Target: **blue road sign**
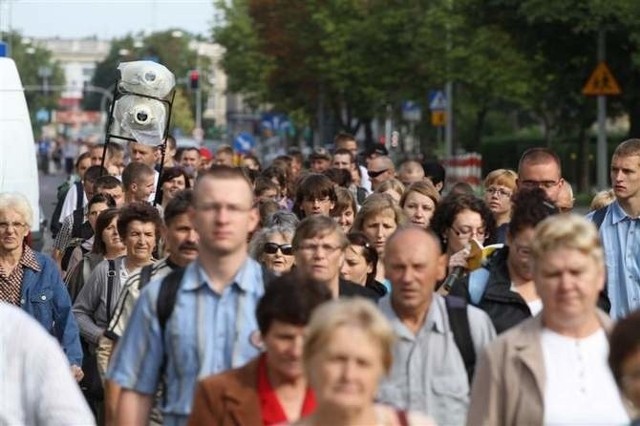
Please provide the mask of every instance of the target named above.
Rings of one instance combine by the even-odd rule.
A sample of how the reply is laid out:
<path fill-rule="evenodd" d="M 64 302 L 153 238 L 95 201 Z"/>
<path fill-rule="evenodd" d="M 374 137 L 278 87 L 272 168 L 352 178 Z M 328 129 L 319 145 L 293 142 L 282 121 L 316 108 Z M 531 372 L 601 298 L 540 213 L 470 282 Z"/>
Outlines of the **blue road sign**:
<path fill-rule="evenodd" d="M 8 50 L 8 46 L 6 42 L 0 42 L 0 57 L 7 57 L 9 53 Z"/>
<path fill-rule="evenodd" d="M 445 110 L 447 107 L 447 100 L 443 91 L 439 90 L 434 93 L 433 97 L 430 97 L 429 102 L 429 109 L 434 110 Z"/>
<path fill-rule="evenodd" d="M 251 151 L 255 146 L 256 142 L 254 138 L 250 133 L 246 132 L 242 132 L 236 136 L 233 143 L 233 147 L 235 151 L 241 153 L 245 153 Z"/>

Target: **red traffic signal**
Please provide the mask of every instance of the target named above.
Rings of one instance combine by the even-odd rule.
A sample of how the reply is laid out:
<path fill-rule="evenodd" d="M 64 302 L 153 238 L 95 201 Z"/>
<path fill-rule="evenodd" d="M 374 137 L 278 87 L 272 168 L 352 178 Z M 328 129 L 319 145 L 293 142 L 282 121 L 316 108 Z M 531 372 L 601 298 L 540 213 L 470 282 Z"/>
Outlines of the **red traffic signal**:
<path fill-rule="evenodd" d="M 191 90 L 195 90 L 199 89 L 199 74 L 198 70 L 191 70 L 189 74 L 190 86 Z"/>

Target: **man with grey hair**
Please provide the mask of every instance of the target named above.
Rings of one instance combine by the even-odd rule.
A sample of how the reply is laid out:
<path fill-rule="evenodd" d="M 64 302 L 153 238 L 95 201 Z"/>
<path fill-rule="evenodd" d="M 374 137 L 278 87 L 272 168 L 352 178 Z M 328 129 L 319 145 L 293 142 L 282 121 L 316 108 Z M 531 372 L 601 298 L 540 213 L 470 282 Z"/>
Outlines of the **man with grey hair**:
<path fill-rule="evenodd" d="M 387 180 L 394 178 L 395 174 L 395 167 L 393 161 L 387 156 L 378 156 L 369 161 L 367 171 L 370 178 L 373 190 L 375 191 L 377 187 Z"/>
<path fill-rule="evenodd" d="M 400 228 L 387 240 L 384 257 L 384 268 L 392 288 L 391 294 L 380 301 L 380 309 L 390 321 L 398 337 L 394 350 L 391 372 L 383 382 L 379 392 L 379 400 L 405 410 L 417 410 L 432 416 L 438 424 L 448 425 L 453 424 L 458 425 L 464 422 L 469 402 L 470 383 L 475 365 L 475 355 L 490 341 L 495 337 L 495 330 L 488 316 L 482 310 L 463 304 L 455 305 L 460 299 L 446 299 L 434 291 L 436 284 L 445 277 L 447 258 L 442 255 L 438 238 L 432 233 L 417 227 Z M 459 326 L 462 321 L 466 322 L 466 326 Z"/>
<path fill-rule="evenodd" d="M 418 161 L 412 160 L 404 160 L 400 165 L 398 173 L 398 178 L 406 187 L 413 183 L 421 181 L 425 178 L 424 170 L 422 166 Z"/>
<path fill-rule="evenodd" d="M 346 296 L 357 296 L 366 297 L 377 302 L 378 295 L 371 289 L 340 278 L 340 269 L 345 257 L 345 251 L 349 243 L 340 225 L 332 218 L 322 215 L 312 215 L 301 221 L 297 229 L 292 242 L 295 259 L 296 271 L 306 278 L 323 283 L 330 289 L 334 298 Z"/>

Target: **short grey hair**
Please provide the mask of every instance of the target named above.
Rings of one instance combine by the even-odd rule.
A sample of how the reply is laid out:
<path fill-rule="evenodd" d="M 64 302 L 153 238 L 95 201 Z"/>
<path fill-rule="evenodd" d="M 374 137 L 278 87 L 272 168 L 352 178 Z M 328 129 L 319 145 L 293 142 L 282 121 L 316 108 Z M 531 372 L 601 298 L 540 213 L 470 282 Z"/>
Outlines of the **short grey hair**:
<path fill-rule="evenodd" d="M 294 213 L 282 210 L 279 210 L 268 217 L 264 226 L 266 228 L 270 228 L 276 226 L 295 229 L 298 225 L 300 221 Z"/>
<path fill-rule="evenodd" d="M 4 212 L 11 211 L 15 212 L 21 216 L 23 221 L 27 224 L 28 228 L 31 229 L 33 222 L 33 210 L 28 199 L 22 194 L 14 192 L 8 193 L 0 193 L 0 212 Z"/>
<path fill-rule="evenodd" d="M 259 261 L 264 253 L 264 244 L 274 235 L 280 235 L 289 242 L 292 241 L 295 231 L 295 227 L 284 225 L 275 225 L 267 228 L 263 228 L 254 235 L 249 245 L 249 253 L 251 257 L 257 261 Z"/>

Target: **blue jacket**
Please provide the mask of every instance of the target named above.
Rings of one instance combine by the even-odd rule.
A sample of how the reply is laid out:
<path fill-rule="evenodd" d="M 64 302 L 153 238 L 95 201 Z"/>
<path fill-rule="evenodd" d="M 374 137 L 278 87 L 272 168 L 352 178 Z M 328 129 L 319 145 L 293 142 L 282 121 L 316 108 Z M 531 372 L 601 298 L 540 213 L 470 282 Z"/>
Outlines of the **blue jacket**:
<path fill-rule="evenodd" d="M 51 258 L 39 252 L 35 252 L 35 256 L 41 268 L 40 273 L 28 267 L 24 269 L 21 293 L 21 307 L 34 318 L 50 333 L 58 339 L 71 365 L 82 366 L 83 353 L 80 342 L 79 329 L 71 309 L 72 305 L 70 298 L 57 266 Z"/>

